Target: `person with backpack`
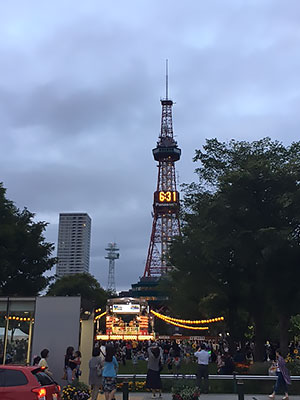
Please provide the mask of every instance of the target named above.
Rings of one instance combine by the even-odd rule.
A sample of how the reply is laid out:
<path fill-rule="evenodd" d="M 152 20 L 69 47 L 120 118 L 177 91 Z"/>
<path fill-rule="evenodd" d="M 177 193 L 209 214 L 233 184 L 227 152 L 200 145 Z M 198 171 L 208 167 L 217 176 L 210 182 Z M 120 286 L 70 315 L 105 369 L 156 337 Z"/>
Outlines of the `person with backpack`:
<path fill-rule="evenodd" d="M 92 393 L 91 394 L 91 400 L 97 400 L 99 390 L 102 385 L 102 381 L 103 363 L 102 359 L 100 356 L 100 349 L 98 348 L 94 348 L 92 355 L 92 357 L 89 361 L 89 385 L 90 383 Z"/>

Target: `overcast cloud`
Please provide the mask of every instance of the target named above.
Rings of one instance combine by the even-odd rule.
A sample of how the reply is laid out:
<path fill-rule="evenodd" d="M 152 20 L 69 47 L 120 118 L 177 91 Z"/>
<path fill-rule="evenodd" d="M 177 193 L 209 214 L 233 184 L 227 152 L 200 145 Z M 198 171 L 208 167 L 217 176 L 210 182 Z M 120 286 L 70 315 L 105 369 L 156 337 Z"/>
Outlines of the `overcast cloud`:
<path fill-rule="evenodd" d="M 8 190 L 8 195 L 20 208 L 27 207 L 36 214 L 36 219 L 50 222 L 46 235 L 48 241 L 57 242 L 59 212 L 88 212 L 92 219 L 92 240 L 90 272 L 106 287 L 108 274 L 108 266 L 104 250 L 108 242 L 116 241 L 120 248 L 120 257 L 116 265 L 117 290 L 127 289 L 143 274 L 152 223 L 152 200 L 157 178 L 157 169 L 151 153 L 159 135 L 161 110 L 160 98 L 164 96 L 164 59 L 169 58 L 170 74 L 170 96 L 176 103 L 173 108 L 174 132 L 183 156 L 176 165 L 180 183 L 195 181 L 193 158 L 194 151 L 202 146 L 206 138 L 255 140 L 267 136 L 288 143 L 299 140 L 300 106 L 300 2 L 296 0 L 190 0 L 184 1 L 164 0 L 66 1 L 12 1 L 0 4 L 0 179 Z"/>

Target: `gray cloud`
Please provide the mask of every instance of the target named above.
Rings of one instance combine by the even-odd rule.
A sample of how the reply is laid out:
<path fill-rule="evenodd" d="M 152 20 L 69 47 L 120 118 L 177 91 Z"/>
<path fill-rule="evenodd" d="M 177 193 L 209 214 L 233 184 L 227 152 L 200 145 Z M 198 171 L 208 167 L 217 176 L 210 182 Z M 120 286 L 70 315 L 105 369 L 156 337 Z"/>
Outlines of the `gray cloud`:
<path fill-rule="evenodd" d="M 156 143 L 160 127 L 160 99 L 164 94 L 164 59 L 170 59 L 170 96 L 177 102 L 174 106 L 174 132 L 182 151 L 182 159 L 176 165 L 181 183 L 194 180 L 192 157 L 196 148 L 200 148 L 206 138 L 254 140 L 267 135 L 288 143 L 299 138 L 300 64 L 299 48 L 300 30 L 299 24 L 300 4 L 297 0 L 286 2 L 275 0 L 217 0 L 176 2 L 169 0 L 162 2 L 132 0 L 128 2 L 117 0 L 113 3 L 86 2 L 75 4 L 71 1 L 43 3 L 34 0 L 16 4 L 9 2 L 1 5 L 0 26 L 0 179 L 8 189 L 8 195 L 21 208 L 26 206 L 36 214 L 36 218 L 48 220 L 47 239 L 56 242 L 59 211 L 86 211 L 92 216 L 92 241 L 91 270 L 105 287 L 107 278 L 107 262 L 104 248 L 109 241 L 117 240 L 122 255 L 117 264 L 117 285 L 119 289 L 128 288 L 143 272 L 150 237 L 152 197 L 156 186 L 157 170 L 150 151 Z"/>

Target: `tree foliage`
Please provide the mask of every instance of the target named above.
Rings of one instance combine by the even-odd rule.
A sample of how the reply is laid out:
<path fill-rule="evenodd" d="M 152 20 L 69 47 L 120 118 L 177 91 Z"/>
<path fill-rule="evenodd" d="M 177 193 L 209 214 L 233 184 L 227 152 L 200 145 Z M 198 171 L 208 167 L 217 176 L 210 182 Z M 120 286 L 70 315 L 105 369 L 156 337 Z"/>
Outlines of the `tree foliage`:
<path fill-rule="evenodd" d="M 199 184 L 185 185 L 182 238 L 178 238 L 172 247 L 172 259 L 176 268 L 172 275 L 172 289 L 196 298 L 194 305 L 199 314 L 214 310 L 225 313 L 232 337 L 237 340 L 250 321 L 254 321 L 258 357 L 261 357 L 264 341 L 269 333 L 269 328 L 276 320 L 279 324 L 281 345 L 286 349 L 287 341 L 288 322 L 292 313 L 297 313 L 299 300 L 298 284 L 300 276 L 299 260 L 300 256 L 300 141 L 287 147 L 276 141 L 266 138 L 252 143 L 232 140 L 228 143 L 222 143 L 215 139 L 207 140 L 203 151 L 197 149 L 194 161 L 200 163 L 200 167 L 196 169 L 199 179 Z"/>
<path fill-rule="evenodd" d="M 98 281 L 91 275 L 87 273 L 81 273 L 77 274 L 67 275 L 60 278 L 50 285 L 47 295 L 56 296 L 76 296 L 80 295 L 82 300 L 81 301 L 82 309 L 91 311 L 94 308 L 100 307 L 104 309 L 109 295 L 104 289 L 102 289 Z"/>
<path fill-rule="evenodd" d="M 6 191 L 0 182 L 0 295 L 10 295 L 29 296 L 36 295 L 41 291 L 46 288 L 51 278 L 44 276 L 44 273 L 52 268 L 56 261 L 51 255 L 54 248 L 53 244 L 45 241 L 43 234 L 47 226 L 47 222 L 34 222 L 34 214 L 30 212 L 25 208 L 21 212 L 14 204 L 14 203 L 6 198 Z"/>

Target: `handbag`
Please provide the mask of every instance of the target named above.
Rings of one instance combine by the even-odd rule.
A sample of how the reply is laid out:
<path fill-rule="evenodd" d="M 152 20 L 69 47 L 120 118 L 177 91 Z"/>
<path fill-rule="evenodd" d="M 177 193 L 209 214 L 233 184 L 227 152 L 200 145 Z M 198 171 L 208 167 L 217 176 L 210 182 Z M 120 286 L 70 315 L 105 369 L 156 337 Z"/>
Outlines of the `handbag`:
<path fill-rule="evenodd" d="M 276 366 L 270 366 L 270 368 L 268 370 L 268 375 L 271 376 L 276 376 L 276 372 L 277 370 Z"/>

